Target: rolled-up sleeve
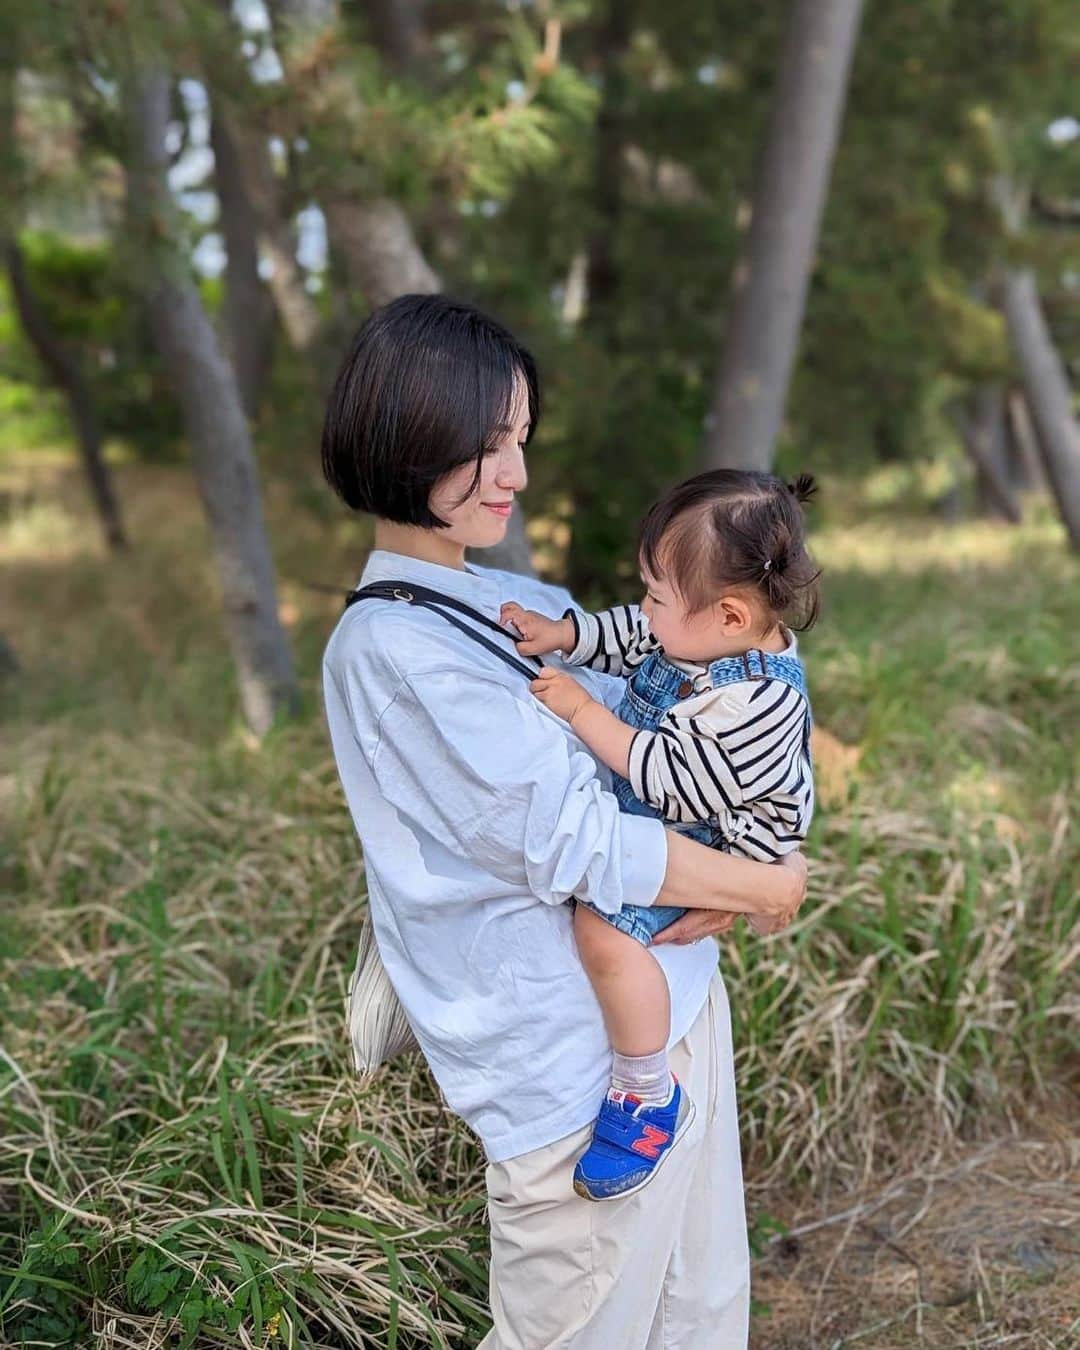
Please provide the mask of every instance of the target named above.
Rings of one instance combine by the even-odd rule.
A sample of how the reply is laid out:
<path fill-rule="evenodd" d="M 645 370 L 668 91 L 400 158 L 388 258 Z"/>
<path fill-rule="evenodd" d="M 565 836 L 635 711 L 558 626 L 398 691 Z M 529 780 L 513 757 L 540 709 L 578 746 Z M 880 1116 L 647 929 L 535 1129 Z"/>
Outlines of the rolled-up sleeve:
<path fill-rule="evenodd" d="M 619 676 L 628 676 L 660 645 L 650 631 L 647 619 L 637 605 L 621 605 L 593 614 L 582 611 L 575 607 L 568 608 L 562 617 L 570 618 L 574 626 L 575 640 L 574 647 L 563 655 L 569 664 L 586 665 L 603 673 Z"/>
<path fill-rule="evenodd" d="M 481 678 L 466 678 L 457 669 L 431 671 L 404 681 L 381 717 L 372 768 L 380 791 L 408 822 L 416 822 L 445 846 L 508 884 L 519 885 L 544 903 L 559 904 L 574 895 L 611 914 L 627 904 L 650 905 L 662 886 L 667 858 L 665 829 L 659 820 L 620 813 L 616 799 L 598 780 L 595 761 L 540 704 L 517 698 L 504 685 Z"/>

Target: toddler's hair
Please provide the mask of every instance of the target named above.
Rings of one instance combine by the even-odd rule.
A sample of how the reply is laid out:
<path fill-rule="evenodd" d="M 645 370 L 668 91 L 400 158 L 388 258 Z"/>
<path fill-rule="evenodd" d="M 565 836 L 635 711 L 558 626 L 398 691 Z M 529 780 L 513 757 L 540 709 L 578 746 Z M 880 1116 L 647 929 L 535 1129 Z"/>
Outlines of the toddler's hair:
<path fill-rule="evenodd" d="M 755 589 L 774 617 L 796 630 L 806 630 L 817 620 L 819 608 L 818 581 L 820 574 L 807 552 L 802 507 L 818 490 L 812 475 L 803 474 L 790 483 L 765 472 L 720 469 L 704 472 L 676 486 L 650 508 L 641 525 L 639 555 L 648 573 L 671 582 L 692 614 L 709 607 L 728 586 Z"/>

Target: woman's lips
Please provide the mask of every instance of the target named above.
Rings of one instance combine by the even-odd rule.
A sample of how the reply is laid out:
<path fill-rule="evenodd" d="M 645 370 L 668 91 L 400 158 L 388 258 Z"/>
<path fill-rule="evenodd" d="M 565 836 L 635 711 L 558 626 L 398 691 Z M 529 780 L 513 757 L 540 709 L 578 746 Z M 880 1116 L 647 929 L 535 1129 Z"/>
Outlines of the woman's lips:
<path fill-rule="evenodd" d="M 504 503 L 483 503 L 485 507 L 501 517 L 509 517 L 512 511 L 512 502 Z"/>

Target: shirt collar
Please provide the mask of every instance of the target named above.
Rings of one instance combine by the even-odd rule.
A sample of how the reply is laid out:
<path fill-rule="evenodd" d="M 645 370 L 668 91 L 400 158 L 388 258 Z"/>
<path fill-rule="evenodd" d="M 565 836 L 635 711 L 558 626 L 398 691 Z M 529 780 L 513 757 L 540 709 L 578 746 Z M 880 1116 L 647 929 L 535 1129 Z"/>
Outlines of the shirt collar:
<path fill-rule="evenodd" d="M 363 571 L 360 584 L 365 585 L 373 582 L 398 580 L 416 583 L 460 600 L 492 618 L 498 619 L 501 603 L 500 589 L 497 580 L 480 570 L 460 570 L 388 551 L 376 549 L 371 552 Z"/>

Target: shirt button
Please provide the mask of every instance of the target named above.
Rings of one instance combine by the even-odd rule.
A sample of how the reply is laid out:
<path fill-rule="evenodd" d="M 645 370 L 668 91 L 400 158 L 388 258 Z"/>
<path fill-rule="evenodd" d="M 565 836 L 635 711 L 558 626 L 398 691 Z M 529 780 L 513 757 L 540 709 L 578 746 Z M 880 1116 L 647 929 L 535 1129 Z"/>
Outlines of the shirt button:
<path fill-rule="evenodd" d="M 679 699 L 683 699 L 689 697 L 693 690 L 693 683 L 689 680 L 685 680 L 680 683 L 677 691 Z"/>

